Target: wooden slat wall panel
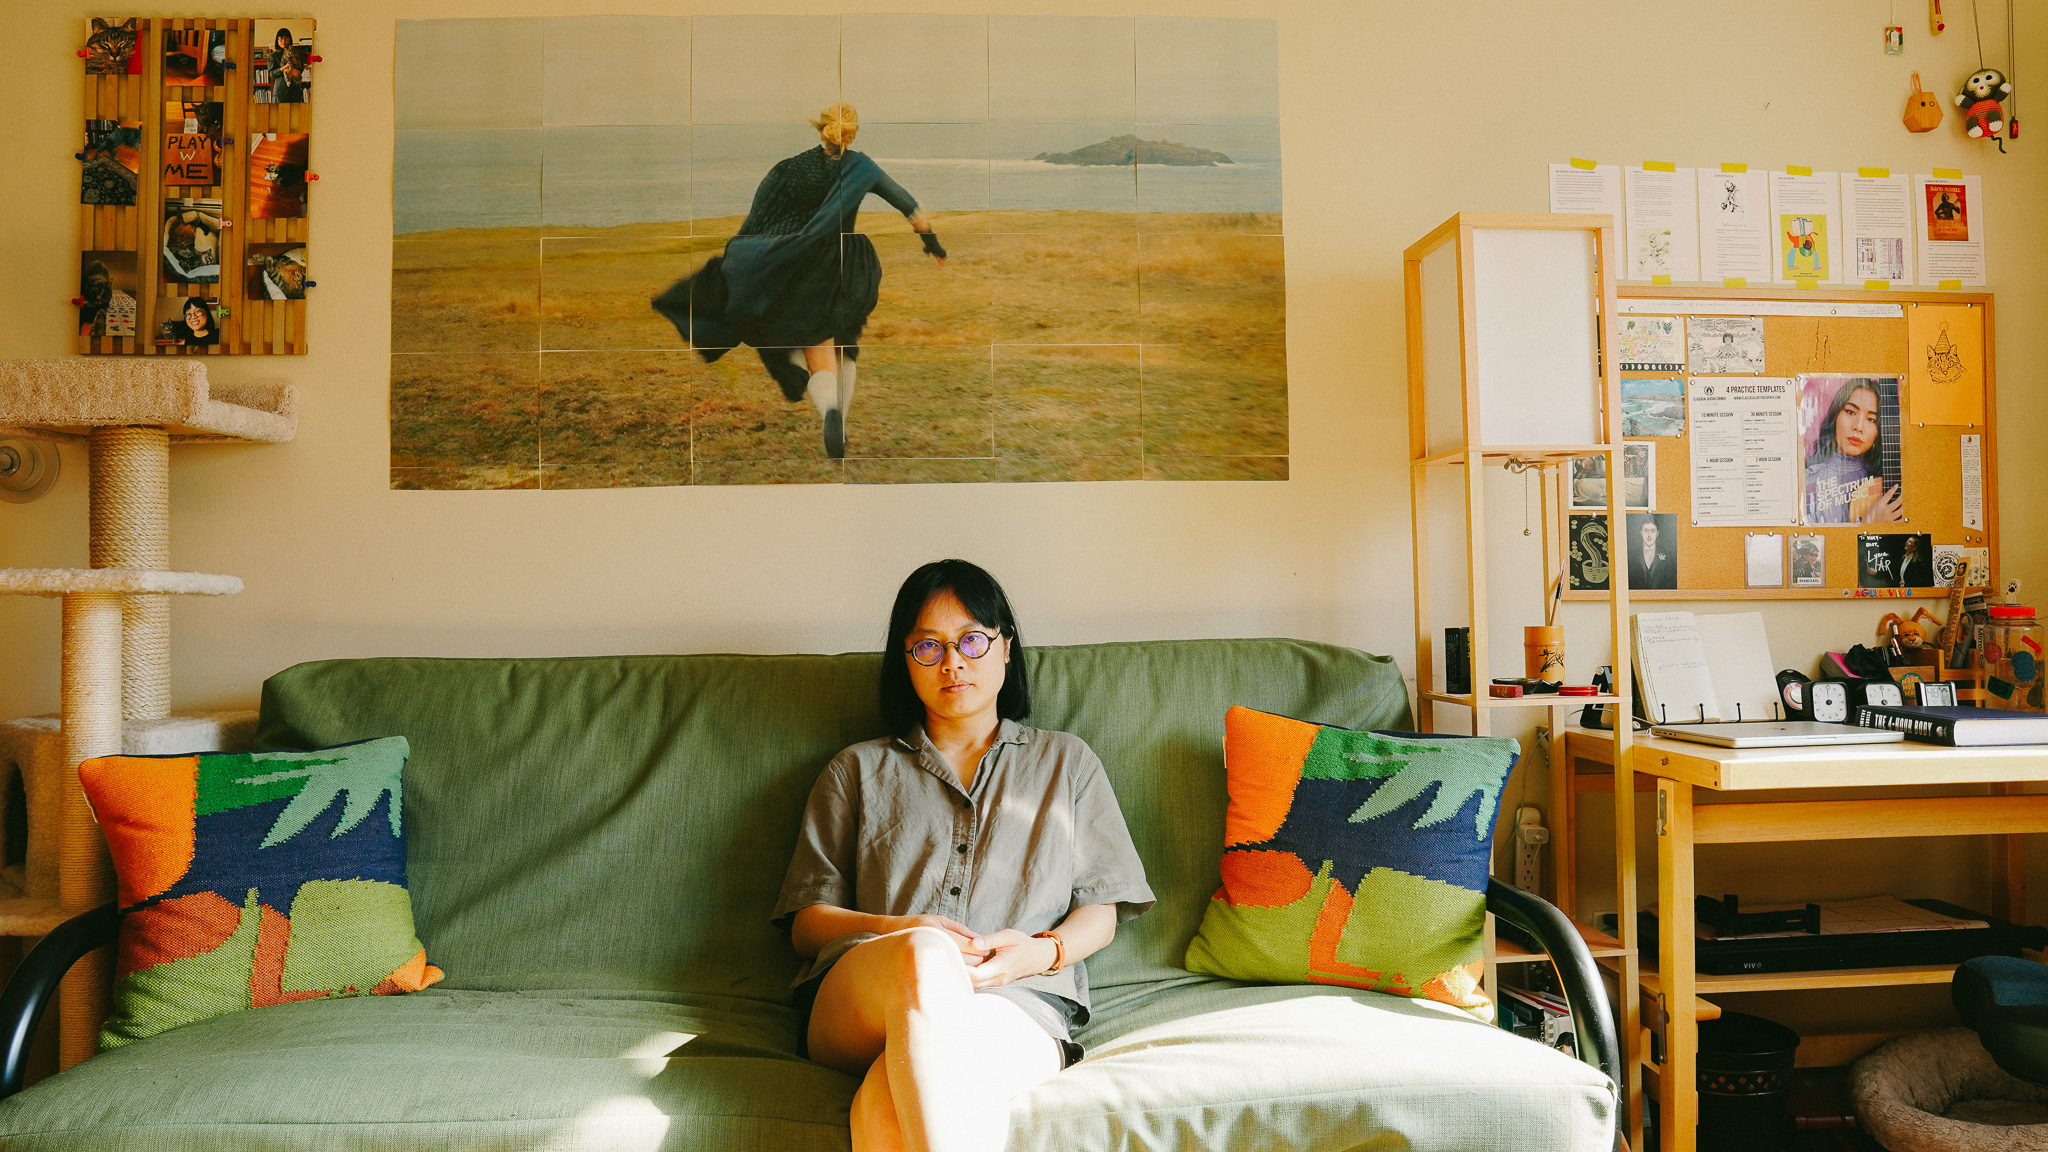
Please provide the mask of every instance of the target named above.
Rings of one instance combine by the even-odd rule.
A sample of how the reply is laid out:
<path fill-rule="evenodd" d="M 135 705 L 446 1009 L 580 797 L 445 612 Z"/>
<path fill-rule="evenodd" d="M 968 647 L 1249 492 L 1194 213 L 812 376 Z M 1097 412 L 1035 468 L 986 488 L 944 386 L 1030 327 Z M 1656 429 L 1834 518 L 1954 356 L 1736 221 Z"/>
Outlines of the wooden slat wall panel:
<path fill-rule="evenodd" d="M 79 249 L 135 252 L 137 265 L 137 337 L 127 338 L 79 336 L 78 349 L 87 354 L 172 355 L 304 354 L 304 301 L 275 302 L 247 294 L 247 255 L 251 245 L 262 243 L 307 243 L 308 220 L 247 220 L 250 137 L 259 132 L 310 132 L 311 105 L 253 105 L 250 86 L 255 62 L 252 19 L 143 18 L 138 21 L 136 50 L 143 61 L 138 75 L 85 75 L 83 117 L 133 120 L 142 126 L 135 207 L 80 205 Z M 219 101 L 224 107 L 220 186 L 179 188 L 179 195 L 220 201 L 224 226 L 219 235 L 221 275 L 218 285 L 169 284 L 161 272 L 166 188 L 161 179 L 165 103 L 172 101 Z M 220 87 L 165 86 L 163 72 L 163 45 L 169 30 L 225 30 L 230 63 Z M 153 335 L 170 299 L 193 295 L 213 295 L 228 312 L 220 321 L 221 342 L 210 348 L 157 347 Z"/>

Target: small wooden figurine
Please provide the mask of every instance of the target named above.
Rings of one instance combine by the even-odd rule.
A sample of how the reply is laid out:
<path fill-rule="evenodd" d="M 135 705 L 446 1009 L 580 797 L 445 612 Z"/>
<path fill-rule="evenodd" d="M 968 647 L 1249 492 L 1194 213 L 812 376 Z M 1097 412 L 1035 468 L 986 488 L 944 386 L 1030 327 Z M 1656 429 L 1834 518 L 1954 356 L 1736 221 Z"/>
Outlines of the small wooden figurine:
<path fill-rule="evenodd" d="M 1919 76 L 1916 71 L 1911 77 L 1913 90 L 1904 109 L 1903 122 L 1910 132 L 1919 133 L 1931 131 L 1940 125 L 1944 116 L 1944 110 L 1938 99 L 1931 93 L 1924 90 L 1921 85 Z"/>

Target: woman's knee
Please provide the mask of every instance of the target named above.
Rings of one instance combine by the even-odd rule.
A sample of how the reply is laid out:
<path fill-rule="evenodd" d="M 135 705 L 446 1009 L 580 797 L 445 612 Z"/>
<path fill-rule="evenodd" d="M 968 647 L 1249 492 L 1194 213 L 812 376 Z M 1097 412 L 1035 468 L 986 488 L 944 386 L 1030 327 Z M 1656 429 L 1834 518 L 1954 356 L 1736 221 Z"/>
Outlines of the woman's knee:
<path fill-rule="evenodd" d="M 887 954 L 889 974 L 898 990 L 916 1002 L 937 994 L 972 994 L 972 987 L 961 952 L 954 938 L 938 928 L 917 927 L 872 940 L 868 946 L 883 946 Z"/>

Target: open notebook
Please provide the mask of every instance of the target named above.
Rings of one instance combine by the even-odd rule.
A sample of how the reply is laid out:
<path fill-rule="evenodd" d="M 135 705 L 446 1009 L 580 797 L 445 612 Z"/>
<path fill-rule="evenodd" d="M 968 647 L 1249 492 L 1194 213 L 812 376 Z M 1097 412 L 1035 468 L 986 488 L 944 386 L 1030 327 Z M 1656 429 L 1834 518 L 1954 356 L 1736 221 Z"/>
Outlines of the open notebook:
<path fill-rule="evenodd" d="M 1783 719 L 1763 618 L 1756 612 L 1702 615 L 1685 612 L 1634 613 L 1631 620 L 1634 670 L 1644 714 L 1652 723 Z"/>

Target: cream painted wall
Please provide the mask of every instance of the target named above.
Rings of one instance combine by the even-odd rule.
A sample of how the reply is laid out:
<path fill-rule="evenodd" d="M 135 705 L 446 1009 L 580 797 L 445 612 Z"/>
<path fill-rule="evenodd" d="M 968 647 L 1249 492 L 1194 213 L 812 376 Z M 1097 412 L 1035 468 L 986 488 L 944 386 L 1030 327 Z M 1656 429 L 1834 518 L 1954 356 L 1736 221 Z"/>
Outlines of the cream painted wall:
<path fill-rule="evenodd" d="M 1309 0 L 1269 4 L 1130 0 L 1120 11 L 1279 18 L 1289 276 L 1292 479 L 1284 483 L 1162 483 L 445 493 L 386 490 L 392 23 L 399 17 L 904 9 L 901 0 L 750 4 L 648 0 L 314 0 L 320 46 L 310 356 L 212 360 L 214 379 L 289 378 L 306 397 L 299 440 L 285 447 L 177 449 L 174 461 L 174 560 L 181 567 L 242 575 L 244 595 L 176 608 L 175 683 L 179 706 L 251 704 L 265 675 L 299 660 L 342 656 L 824 651 L 874 648 L 893 587 L 915 562 L 955 554 L 987 564 L 1008 583 L 1034 643 L 1292 634 L 1412 659 L 1400 250 L 1455 210 L 1544 211 L 1546 164 L 1570 157 L 1925 171 L 1935 164 L 1984 173 L 1999 317 L 2004 569 L 2048 599 L 2041 474 L 2027 452 L 2048 430 L 2042 310 L 2048 291 L 2043 139 L 2031 136 L 2003 157 L 1954 127 L 1913 137 L 1898 124 L 1912 69 L 1945 98 L 1976 62 L 1965 8 L 1938 41 L 1909 6 L 1906 56 L 1882 55 L 1883 4 L 1757 0 L 1503 3 L 1437 6 Z M 105 6 L 46 0 L 12 16 L 17 92 L 0 195 L 10 206 L 0 356 L 64 356 L 74 277 L 79 28 Z M 0 566 L 72 565 L 84 562 L 84 457 L 68 451 L 58 491 L 33 506 L 0 505 Z M 0 599 L 0 716 L 54 708 L 58 611 L 52 601 Z M 1865 604 L 1764 604 L 1779 664 L 1807 665 L 1819 650 L 1864 638 L 1879 611 Z M 2024 12 L 2023 56 L 2043 60 L 2048 26 Z M 1968 891 L 1971 861 L 1942 848 L 1943 874 Z M 1015 11 L 999 5 L 919 0 L 927 11 Z M 1566 608 L 1581 638 L 1602 629 L 1591 606 Z M 1032 0 L 1030 11 L 1101 12 L 1101 4 Z M 1518 481 L 1494 507 L 1519 534 Z M 1893 846 L 1878 855 L 1906 872 L 1917 853 Z M 1588 640 L 1574 640 L 1574 672 L 1593 662 Z M 2003 28 L 1991 28 L 1985 44 L 2003 58 Z M 1519 779 L 1541 796 L 1540 763 Z"/>

